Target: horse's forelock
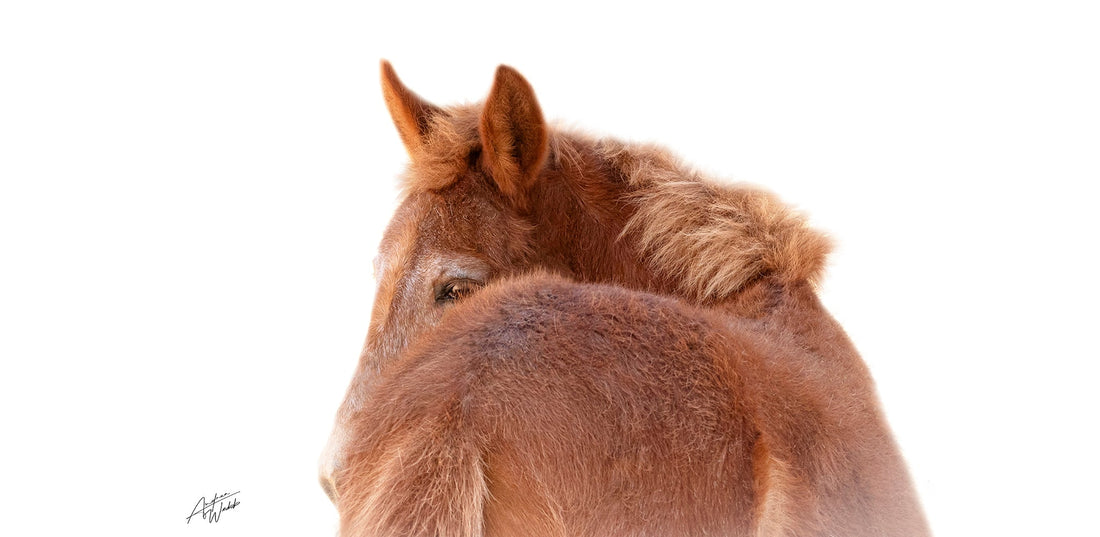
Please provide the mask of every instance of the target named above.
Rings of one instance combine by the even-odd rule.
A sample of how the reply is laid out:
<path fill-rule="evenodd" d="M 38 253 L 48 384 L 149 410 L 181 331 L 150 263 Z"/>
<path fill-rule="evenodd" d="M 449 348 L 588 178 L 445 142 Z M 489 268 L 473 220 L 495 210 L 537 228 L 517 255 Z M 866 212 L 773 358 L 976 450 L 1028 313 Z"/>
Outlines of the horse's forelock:
<path fill-rule="evenodd" d="M 453 106 L 443 109 L 443 113 L 434 116 L 422 152 L 412 159 L 402 177 L 401 187 L 406 196 L 419 192 L 443 189 L 452 184 L 470 168 L 472 155 L 481 148 L 478 136 L 478 121 L 481 109 L 481 104 Z"/>

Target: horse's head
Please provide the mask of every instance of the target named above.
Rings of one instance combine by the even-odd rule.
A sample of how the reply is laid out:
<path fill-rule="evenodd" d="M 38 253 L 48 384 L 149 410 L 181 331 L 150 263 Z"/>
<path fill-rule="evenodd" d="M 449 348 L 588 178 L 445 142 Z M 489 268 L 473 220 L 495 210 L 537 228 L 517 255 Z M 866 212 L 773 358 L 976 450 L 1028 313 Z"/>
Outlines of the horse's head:
<path fill-rule="evenodd" d="M 370 377 L 400 356 L 404 349 L 437 323 L 449 309 L 492 280 L 526 269 L 532 257 L 533 225 L 527 217 L 526 184 L 532 181 L 542 167 L 548 151 L 548 131 L 530 85 L 515 71 L 505 66 L 499 67 L 490 95 L 483 104 L 444 108 L 430 104 L 404 86 L 388 63 L 382 62 L 382 84 L 386 103 L 411 159 L 404 180 L 404 196 L 384 234 L 374 268 L 378 287 L 367 338 L 354 380 L 338 414 L 336 428 L 322 458 L 321 479 L 326 492 L 336 500 L 333 474 L 339 468 L 345 443 L 345 423 L 358 411 L 371 384 Z"/>

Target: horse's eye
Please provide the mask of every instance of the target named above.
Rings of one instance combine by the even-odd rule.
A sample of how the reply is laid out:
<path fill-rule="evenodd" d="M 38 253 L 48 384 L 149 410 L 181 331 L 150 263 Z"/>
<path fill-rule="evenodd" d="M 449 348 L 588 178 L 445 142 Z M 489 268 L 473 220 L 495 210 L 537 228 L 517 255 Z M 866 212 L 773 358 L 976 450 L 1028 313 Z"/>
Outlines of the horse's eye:
<path fill-rule="evenodd" d="M 467 297 L 483 285 L 483 284 L 474 280 L 464 278 L 460 279 L 449 280 L 436 289 L 436 302 L 441 304 L 452 303 L 456 301 Z"/>

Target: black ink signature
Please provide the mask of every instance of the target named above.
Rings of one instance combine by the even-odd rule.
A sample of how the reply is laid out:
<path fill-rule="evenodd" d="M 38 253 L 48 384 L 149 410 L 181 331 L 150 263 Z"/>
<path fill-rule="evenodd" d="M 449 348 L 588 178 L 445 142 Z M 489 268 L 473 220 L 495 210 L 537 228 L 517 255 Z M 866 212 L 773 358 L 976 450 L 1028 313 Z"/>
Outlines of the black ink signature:
<path fill-rule="evenodd" d="M 205 497 L 201 497 L 194 507 L 191 514 L 186 518 L 188 525 L 192 517 L 199 515 L 209 523 L 218 522 L 222 513 L 227 510 L 237 507 L 240 503 L 238 499 L 232 497 L 237 495 L 240 491 L 220 495 L 216 494 L 210 502 L 207 502 Z"/>

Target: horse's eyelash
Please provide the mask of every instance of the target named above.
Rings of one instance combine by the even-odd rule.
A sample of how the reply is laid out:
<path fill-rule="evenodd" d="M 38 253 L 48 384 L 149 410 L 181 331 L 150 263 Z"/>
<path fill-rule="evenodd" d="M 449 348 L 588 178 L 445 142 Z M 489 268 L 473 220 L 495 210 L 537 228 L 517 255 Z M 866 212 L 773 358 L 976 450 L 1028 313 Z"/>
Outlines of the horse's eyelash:
<path fill-rule="evenodd" d="M 439 290 L 436 295 L 436 302 L 451 302 L 463 297 L 471 293 L 481 286 L 481 282 L 470 279 L 463 278 L 450 281 L 444 284 Z M 456 287 L 460 287 L 459 293 L 456 293 Z"/>

